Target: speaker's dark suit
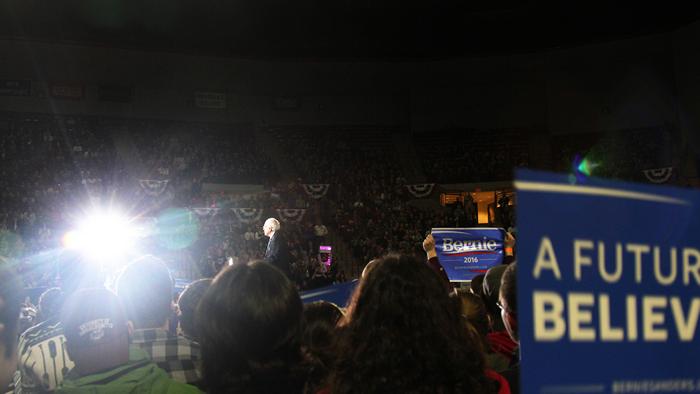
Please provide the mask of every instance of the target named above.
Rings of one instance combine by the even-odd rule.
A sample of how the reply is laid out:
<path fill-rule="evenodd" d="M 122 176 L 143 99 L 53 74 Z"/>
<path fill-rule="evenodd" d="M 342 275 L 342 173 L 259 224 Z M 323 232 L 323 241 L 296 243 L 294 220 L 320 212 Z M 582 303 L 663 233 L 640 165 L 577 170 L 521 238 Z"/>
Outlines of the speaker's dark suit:
<path fill-rule="evenodd" d="M 288 276 L 290 275 L 291 269 L 291 259 L 286 239 L 281 230 L 278 230 L 273 233 L 268 242 L 264 258 L 264 261 L 274 265 Z"/>

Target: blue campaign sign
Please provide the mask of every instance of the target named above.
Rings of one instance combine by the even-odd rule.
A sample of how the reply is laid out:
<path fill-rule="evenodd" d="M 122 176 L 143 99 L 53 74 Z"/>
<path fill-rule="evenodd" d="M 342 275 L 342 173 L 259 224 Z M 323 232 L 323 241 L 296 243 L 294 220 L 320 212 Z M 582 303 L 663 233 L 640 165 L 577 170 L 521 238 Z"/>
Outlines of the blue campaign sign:
<path fill-rule="evenodd" d="M 435 241 L 438 258 L 445 270 L 450 281 L 471 281 L 475 276 L 485 273 L 490 268 L 503 262 L 503 250 L 504 230 L 499 228 L 433 228 L 431 232 Z"/>
<path fill-rule="evenodd" d="M 305 304 L 317 301 L 326 301 L 331 302 L 341 307 L 345 307 L 353 292 L 357 284 L 357 279 L 349 282 L 341 283 L 328 286 L 303 292 L 300 295 L 303 303 Z"/>
<path fill-rule="evenodd" d="M 695 362 L 700 349 L 697 327 L 700 314 L 700 214 L 700 192 L 677 188 L 587 179 L 584 184 L 577 184 L 564 175 L 521 170 L 516 173 L 518 225 L 517 316 L 521 350 L 521 388 L 523 393 L 598 393 L 685 392 L 700 391 L 700 363 Z"/>

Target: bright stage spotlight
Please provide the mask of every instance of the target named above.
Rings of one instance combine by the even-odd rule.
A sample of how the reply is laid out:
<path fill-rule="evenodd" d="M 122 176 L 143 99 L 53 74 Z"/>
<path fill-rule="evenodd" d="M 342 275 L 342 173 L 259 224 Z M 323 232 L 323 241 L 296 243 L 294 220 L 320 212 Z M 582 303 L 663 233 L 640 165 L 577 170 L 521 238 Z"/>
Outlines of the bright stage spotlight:
<path fill-rule="evenodd" d="M 63 246 L 68 249 L 77 250 L 92 258 L 109 259 L 123 256 L 132 251 L 135 246 L 137 239 L 137 230 L 130 223 L 128 219 L 118 214 L 112 213 L 97 213 L 87 217 L 79 223 L 76 229 L 68 232 L 64 236 L 62 240 Z"/>

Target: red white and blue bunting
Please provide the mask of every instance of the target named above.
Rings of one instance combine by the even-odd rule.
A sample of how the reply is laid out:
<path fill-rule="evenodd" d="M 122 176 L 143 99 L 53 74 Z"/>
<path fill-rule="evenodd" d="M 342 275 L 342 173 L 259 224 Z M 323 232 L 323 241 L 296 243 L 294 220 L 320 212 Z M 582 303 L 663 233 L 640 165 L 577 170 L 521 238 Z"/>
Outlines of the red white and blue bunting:
<path fill-rule="evenodd" d="M 302 184 L 303 188 L 307 195 L 315 199 L 319 199 L 324 197 L 327 193 L 330 185 L 328 184 Z"/>
<path fill-rule="evenodd" d="M 659 184 L 666 183 L 672 176 L 674 171 L 674 167 L 665 167 L 661 168 L 642 170 L 647 180 L 652 183 Z"/>
<path fill-rule="evenodd" d="M 290 222 L 297 223 L 301 221 L 307 209 L 277 209 L 278 215 L 281 221 L 286 222 Z"/>
<path fill-rule="evenodd" d="M 146 194 L 150 196 L 158 196 L 163 193 L 167 187 L 169 180 L 152 180 L 140 179 L 139 183 L 141 187 Z"/>
<path fill-rule="evenodd" d="M 423 184 L 415 184 L 405 185 L 409 192 L 416 198 L 423 198 L 429 196 L 433 191 L 435 183 L 425 183 Z"/>
<path fill-rule="evenodd" d="M 204 207 L 202 208 L 193 208 L 191 209 L 197 216 L 202 217 L 211 216 L 215 216 L 218 212 L 221 209 L 217 208 L 208 208 Z"/>
<path fill-rule="evenodd" d="M 257 221 L 261 219 L 263 211 L 263 209 L 259 208 L 230 208 L 238 220 L 243 223 L 252 223 Z"/>

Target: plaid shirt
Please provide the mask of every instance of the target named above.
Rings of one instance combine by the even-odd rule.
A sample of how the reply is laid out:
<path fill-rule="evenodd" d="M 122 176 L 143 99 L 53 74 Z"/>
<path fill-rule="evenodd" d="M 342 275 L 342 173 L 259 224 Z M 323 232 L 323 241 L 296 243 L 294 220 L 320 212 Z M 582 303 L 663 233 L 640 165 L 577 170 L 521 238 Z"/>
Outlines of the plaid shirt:
<path fill-rule="evenodd" d="M 175 381 L 194 385 L 198 385 L 201 380 L 201 356 L 199 344 L 184 337 L 169 335 L 168 331 L 161 329 L 138 329 L 133 332 L 131 339 L 132 345 L 138 346 L 148 354 L 152 361 L 169 374 Z"/>

